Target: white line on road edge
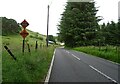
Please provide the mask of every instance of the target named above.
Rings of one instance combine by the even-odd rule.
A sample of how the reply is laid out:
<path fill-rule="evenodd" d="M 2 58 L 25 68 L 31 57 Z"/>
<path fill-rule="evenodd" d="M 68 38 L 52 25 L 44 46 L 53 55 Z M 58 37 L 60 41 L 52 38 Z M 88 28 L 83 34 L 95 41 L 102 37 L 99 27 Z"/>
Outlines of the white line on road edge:
<path fill-rule="evenodd" d="M 72 53 L 73 57 L 74 57 L 79 60 L 81 59 L 79 58 L 73 54 Z"/>
<path fill-rule="evenodd" d="M 116 81 L 110 77 L 100 71 L 93 67 L 94 66 L 89 65 L 89 67 L 90 67 L 94 70 L 101 74 L 105 77 L 114 82 L 117 83 L 117 81 Z"/>
<path fill-rule="evenodd" d="M 49 68 L 49 70 L 45 80 L 44 84 L 48 84 L 50 77 L 51 73 L 54 60 L 55 56 L 56 49 L 55 49 L 52 59 L 51 64 Z"/>

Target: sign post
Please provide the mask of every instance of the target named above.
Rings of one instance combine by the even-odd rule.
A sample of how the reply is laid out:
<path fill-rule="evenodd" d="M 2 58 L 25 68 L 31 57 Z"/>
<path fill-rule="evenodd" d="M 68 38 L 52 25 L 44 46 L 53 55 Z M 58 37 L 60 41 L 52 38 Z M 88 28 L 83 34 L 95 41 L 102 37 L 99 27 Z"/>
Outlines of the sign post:
<path fill-rule="evenodd" d="M 36 42 L 35 49 L 37 52 L 38 45 L 37 41 Z"/>
<path fill-rule="evenodd" d="M 25 20 L 21 23 L 21 25 L 23 28 L 23 29 L 20 33 L 20 34 L 23 38 L 23 42 L 22 49 L 23 55 L 24 53 L 25 41 L 26 36 L 30 34 L 26 31 L 26 27 L 30 24 Z"/>
<path fill-rule="evenodd" d="M 25 42 L 25 38 L 23 38 L 23 42 L 22 51 L 24 54 L 24 48 Z"/>

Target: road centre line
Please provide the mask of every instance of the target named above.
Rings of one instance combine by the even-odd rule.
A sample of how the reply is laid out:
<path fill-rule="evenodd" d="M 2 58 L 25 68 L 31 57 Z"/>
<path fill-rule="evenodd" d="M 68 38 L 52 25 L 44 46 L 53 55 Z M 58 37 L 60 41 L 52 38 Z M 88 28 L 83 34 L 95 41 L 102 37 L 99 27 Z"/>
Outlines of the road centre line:
<path fill-rule="evenodd" d="M 116 81 L 110 77 L 103 73 L 97 69 L 90 65 L 89 66 L 89 67 L 96 71 L 105 77 L 114 82 L 117 83 L 117 81 Z"/>
<path fill-rule="evenodd" d="M 107 78 L 113 82 L 117 84 L 120 84 L 118 82 L 105 74 L 94 67 L 90 65 L 88 66 L 100 74 Z M 73 54 L 72 55 L 72 56 L 79 60 L 82 60 Z M 66 50 L 67 53 L 71 53 L 69 52 Z"/>
<path fill-rule="evenodd" d="M 90 56 L 93 56 L 99 59 L 107 61 L 113 64 L 120 65 L 120 64 L 106 59 L 102 58 L 92 55 Z M 86 55 L 90 55 L 89 54 L 81 52 L 75 51 L 77 53 L 81 53 Z"/>
<path fill-rule="evenodd" d="M 68 53 L 71 53 L 67 51 L 65 51 Z"/>
<path fill-rule="evenodd" d="M 79 58 L 73 54 L 72 55 L 72 56 L 79 60 L 81 59 Z"/>
<path fill-rule="evenodd" d="M 72 56 L 79 60 L 81 59 L 79 58 L 73 54 L 72 55 Z M 67 53 L 71 53 L 70 52 L 66 50 Z"/>

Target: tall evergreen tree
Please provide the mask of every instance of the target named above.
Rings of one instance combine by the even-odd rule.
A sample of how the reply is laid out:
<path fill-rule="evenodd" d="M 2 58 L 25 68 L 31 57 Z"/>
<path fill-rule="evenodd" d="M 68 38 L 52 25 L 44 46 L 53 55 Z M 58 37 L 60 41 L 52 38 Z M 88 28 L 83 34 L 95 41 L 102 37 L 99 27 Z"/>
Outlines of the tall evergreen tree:
<path fill-rule="evenodd" d="M 95 7 L 95 3 L 93 2 L 81 2 L 77 3 L 73 2 L 68 2 L 64 13 L 62 14 L 62 18 L 58 29 L 60 33 L 58 34 L 61 39 L 61 41 L 64 41 L 66 46 L 72 47 L 77 46 L 90 45 L 92 44 L 92 40 L 95 38 L 96 34 L 96 30 L 98 27 L 98 23 L 97 23 L 100 19 L 99 20 L 97 16 L 96 18 L 96 14 L 98 10 Z"/>

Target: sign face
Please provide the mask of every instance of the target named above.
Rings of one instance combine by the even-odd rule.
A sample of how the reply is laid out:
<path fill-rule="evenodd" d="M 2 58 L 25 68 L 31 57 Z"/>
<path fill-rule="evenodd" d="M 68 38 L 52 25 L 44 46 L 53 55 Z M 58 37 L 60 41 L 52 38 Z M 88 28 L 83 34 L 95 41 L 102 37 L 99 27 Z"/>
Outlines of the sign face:
<path fill-rule="evenodd" d="M 21 24 L 24 29 L 29 25 L 29 24 L 25 19 Z"/>
<path fill-rule="evenodd" d="M 30 34 L 24 29 L 24 30 L 20 32 L 20 35 L 24 38 L 28 35 Z"/>

